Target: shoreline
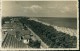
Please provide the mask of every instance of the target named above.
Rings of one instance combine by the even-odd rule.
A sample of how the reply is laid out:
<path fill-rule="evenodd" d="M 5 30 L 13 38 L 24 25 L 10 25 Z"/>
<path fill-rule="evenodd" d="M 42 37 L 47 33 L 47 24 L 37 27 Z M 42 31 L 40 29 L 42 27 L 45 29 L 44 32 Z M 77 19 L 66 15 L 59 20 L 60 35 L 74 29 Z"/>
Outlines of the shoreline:
<path fill-rule="evenodd" d="M 52 25 L 48 23 L 40 21 L 37 19 L 31 18 L 28 20 L 33 20 L 37 22 L 39 22 L 48 26 L 52 26 L 54 28 L 58 31 L 68 34 L 71 36 L 77 36 L 77 30 L 75 29 L 68 28 L 64 27 L 60 27 L 55 25 Z"/>

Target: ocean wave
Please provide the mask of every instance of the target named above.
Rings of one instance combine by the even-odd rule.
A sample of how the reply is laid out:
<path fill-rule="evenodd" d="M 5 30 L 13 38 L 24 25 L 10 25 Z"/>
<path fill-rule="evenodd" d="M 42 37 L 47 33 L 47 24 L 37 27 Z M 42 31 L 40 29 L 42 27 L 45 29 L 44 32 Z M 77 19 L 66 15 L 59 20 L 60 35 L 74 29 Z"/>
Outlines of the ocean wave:
<path fill-rule="evenodd" d="M 77 36 L 77 30 L 69 28 L 64 27 L 52 26 L 58 31 L 63 32 L 72 36 Z"/>
<path fill-rule="evenodd" d="M 45 24 L 45 25 L 54 27 L 56 30 L 70 35 L 73 36 L 77 36 L 77 30 L 75 29 L 68 28 L 64 27 L 60 27 L 55 25 L 52 25 L 48 23 L 37 20 L 39 19 L 34 18 L 30 18 L 29 20 L 33 20 L 40 23 Z"/>

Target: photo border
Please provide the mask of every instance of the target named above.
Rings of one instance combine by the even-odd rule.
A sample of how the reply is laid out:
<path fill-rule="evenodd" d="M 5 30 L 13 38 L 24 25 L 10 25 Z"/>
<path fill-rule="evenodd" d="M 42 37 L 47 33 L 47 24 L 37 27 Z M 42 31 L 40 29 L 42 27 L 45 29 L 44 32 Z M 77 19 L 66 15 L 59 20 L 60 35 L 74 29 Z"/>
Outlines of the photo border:
<path fill-rule="evenodd" d="M 0 2 L 1 6 L 0 8 L 1 12 L 0 13 L 1 13 L 0 17 L 1 15 L 0 20 L 0 36 L 1 34 L 0 39 L 0 43 L 2 43 L 1 40 L 2 37 L 1 32 L 1 25 L 2 13 L 2 2 L 5 1 L 77 1 L 77 48 L 40 48 L 42 49 L 34 48 L 26 48 L 28 49 L 24 48 L 2 48 L 0 45 L 1 48 L 0 49 L 3 50 L 79 50 L 79 1 L 77 0 L 1 0 L 1 4 Z"/>

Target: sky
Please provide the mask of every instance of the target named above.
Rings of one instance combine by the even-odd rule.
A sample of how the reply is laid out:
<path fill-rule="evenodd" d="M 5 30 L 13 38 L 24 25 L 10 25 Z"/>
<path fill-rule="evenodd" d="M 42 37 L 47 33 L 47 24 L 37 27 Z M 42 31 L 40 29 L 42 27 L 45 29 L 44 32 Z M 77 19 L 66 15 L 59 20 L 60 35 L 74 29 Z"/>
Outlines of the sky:
<path fill-rule="evenodd" d="M 77 2 L 75 1 L 3 1 L 2 6 L 2 15 L 5 16 L 22 16 L 35 17 L 73 17 L 73 18 L 77 17 Z"/>

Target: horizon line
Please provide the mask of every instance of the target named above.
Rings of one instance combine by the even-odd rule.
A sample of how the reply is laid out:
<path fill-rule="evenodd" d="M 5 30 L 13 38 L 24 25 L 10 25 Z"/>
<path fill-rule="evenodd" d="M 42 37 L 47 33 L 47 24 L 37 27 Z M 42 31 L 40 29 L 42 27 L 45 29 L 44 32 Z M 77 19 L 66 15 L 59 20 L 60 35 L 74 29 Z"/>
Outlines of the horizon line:
<path fill-rule="evenodd" d="M 1 16 L 4 17 L 35 17 L 33 18 L 38 17 L 45 17 L 50 18 L 48 17 L 50 16 Z M 75 17 L 54 17 L 52 18 L 77 18 L 77 16 Z M 51 16 L 50 17 L 51 18 L 53 17 Z"/>

